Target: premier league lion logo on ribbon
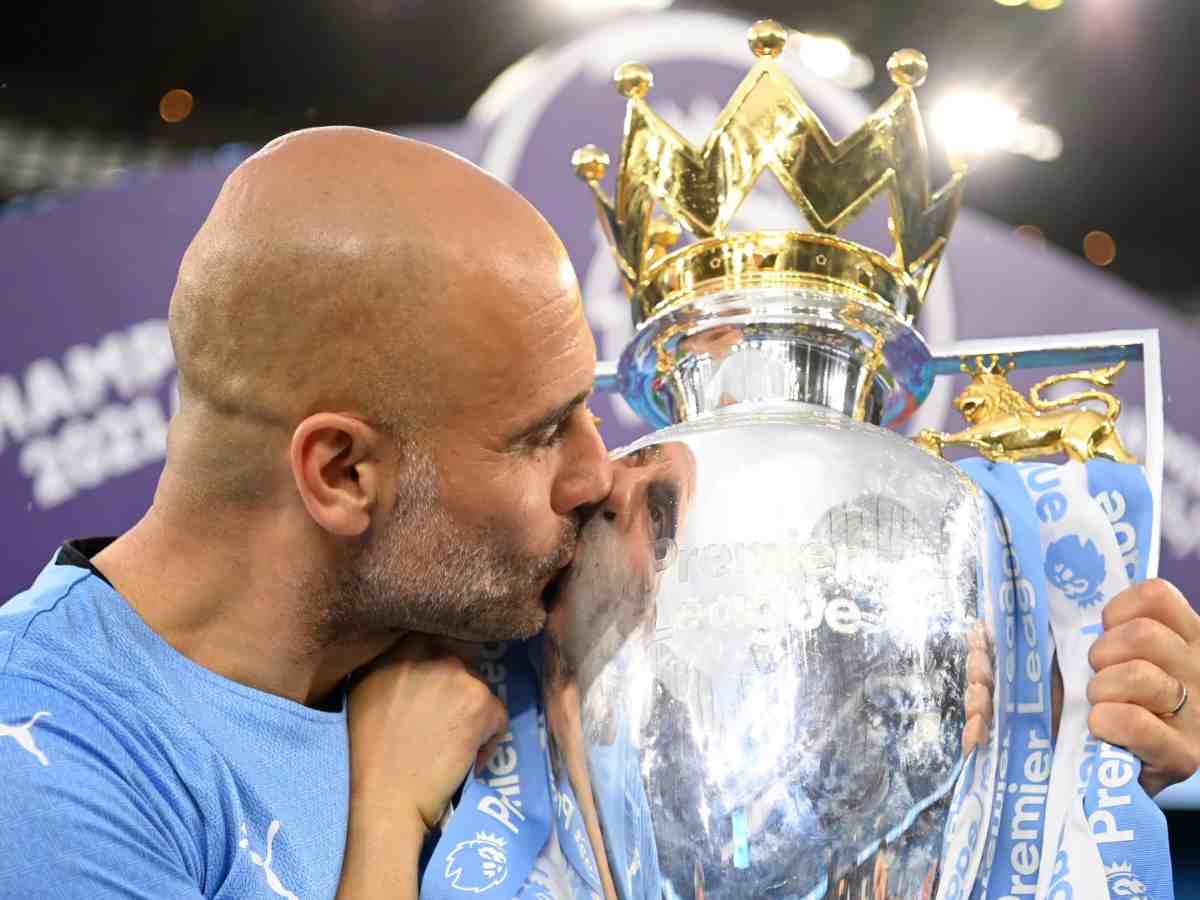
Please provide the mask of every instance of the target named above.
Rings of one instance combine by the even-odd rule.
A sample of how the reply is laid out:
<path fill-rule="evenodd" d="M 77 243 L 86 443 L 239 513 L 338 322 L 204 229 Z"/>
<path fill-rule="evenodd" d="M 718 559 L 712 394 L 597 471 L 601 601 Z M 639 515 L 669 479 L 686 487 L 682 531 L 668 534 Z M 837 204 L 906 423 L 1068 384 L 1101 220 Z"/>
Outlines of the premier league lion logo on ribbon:
<path fill-rule="evenodd" d="M 1046 557 L 1045 572 L 1049 581 L 1080 607 L 1089 607 L 1101 599 L 1100 587 L 1105 579 L 1106 569 L 1104 557 L 1092 540 L 1082 541 L 1078 536 L 1066 536 L 1049 545 Z"/>
<path fill-rule="evenodd" d="M 1111 896 L 1116 897 L 1148 897 L 1146 885 L 1132 874 L 1130 863 L 1119 863 L 1105 868 Z"/>
<path fill-rule="evenodd" d="M 445 875 L 452 887 L 458 890 L 471 893 L 483 893 L 503 883 L 508 873 L 507 857 L 504 851 L 505 841 L 499 837 L 485 832 L 478 832 L 474 839 L 461 842 L 447 855 Z"/>

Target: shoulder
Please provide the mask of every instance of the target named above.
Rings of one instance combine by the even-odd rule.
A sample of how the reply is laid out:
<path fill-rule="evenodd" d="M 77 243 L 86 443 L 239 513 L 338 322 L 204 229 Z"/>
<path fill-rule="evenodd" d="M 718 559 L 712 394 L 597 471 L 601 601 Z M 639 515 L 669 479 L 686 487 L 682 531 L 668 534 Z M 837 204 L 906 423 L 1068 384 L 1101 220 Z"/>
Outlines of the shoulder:
<path fill-rule="evenodd" d="M 134 615 L 121 598 L 100 579 L 74 566 L 51 566 L 33 587 L 0 609 L 0 794 L 15 804 L 38 805 L 48 793 L 62 799 L 62 815 L 77 815 L 72 809 L 100 804 L 139 810 L 168 830 L 192 833 L 203 820 L 205 812 L 185 785 L 189 774 L 214 770 L 211 750 L 171 702 L 126 619 Z"/>
<path fill-rule="evenodd" d="M 181 799 L 186 795 L 170 786 L 173 779 L 129 735 L 113 730 L 99 712 L 54 686 L 29 678 L 0 673 L 0 810 L 0 857 L 31 878 L 62 872 L 64 866 L 72 868 L 71 880 L 88 880 L 107 871 L 123 880 L 154 871 L 174 884 L 195 884 L 204 869 L 204 857 L 196 842 L 198 816 Z"/>
<path fill-rule="evenodd" d="M 150 720 L 139 720 L 115 704 L 106 706 L 101 695 L 78 690 L 77 685 L 59 685 L 25 675 L 0 672 L 0 793 L 14 797 L 22 791 L 95 792 L 109 796 L 122 792 L 144 807 L 171 805 L 179 792 L 180 780 L 173 772 L 173 761 L 161 753 Z"/>
<path fill-rule="evenodd" d="M 170 703 L 147 648 L 144 632 L 149 630 L 127 603 L 110 585 L 89 571 L 70 565 L 49 565 L 31 587 L 0 607 L 0 676 L 8 676 L 28 690 L 62 694 L 75 700 L 81 707 L 101 711 L 105 720 L 112 720 L 122 710 L 147 710 L 159 705 L 151 695 L 157 694 L 162 704 Z"/>

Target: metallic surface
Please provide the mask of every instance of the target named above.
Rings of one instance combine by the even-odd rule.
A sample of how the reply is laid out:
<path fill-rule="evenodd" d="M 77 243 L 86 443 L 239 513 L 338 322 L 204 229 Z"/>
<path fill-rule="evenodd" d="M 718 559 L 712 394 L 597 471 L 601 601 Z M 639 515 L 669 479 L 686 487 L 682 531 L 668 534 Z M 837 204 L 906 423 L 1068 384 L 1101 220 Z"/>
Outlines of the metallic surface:
<path fill-rule="evenodd" d="M 577 149 L 571 164 L 591 188 L 632 301 L 637 333 L 617 365 L 616 388 L 647 421 L 668 426 L 618 453 L 613 492 L 583 530 L 573 566 L 550 606 L 545 638 L 545 714 L 555 779 L 570 781 L 609 898 L 811 898 L 822 896 L 930 897 L 942 863 L 950 794 L 961 769 L 969 637 L 976 623 L 985 510 L 975 487 L 952 466 L 881 426 L 902 421 L 928 395 L 933 357 L 913 325 L 959 204 L 962 167 L 939 193 L 930 194 L 923 128 L 913 92 L 928 72 L 923 55 L 902 50 L 888 64 L 898 91 L 854 135 L 835 143 L 774 62 L 788 41 L 779 23 L 762 22 L 749 30 L 755 64 L 698 150 L 648 108 L 651 72 L 637 63 L 621 66 L 613 78 L 629 105 L 614 199 L 600 188 L 610 159 L 594 145 Z M 728 223 L 764 169 L 771 169 L 817 233 L 763 231 L 727 234 Z M 895 249 L 890 257 L 833 235 L 884 191 L 890 196 Z M 700 240 L 672 251 L 684 227 Z"/>
<path fill-rule="evenodd" d="M 665 309 L 644 323 L 622 356 L 616 380 L 623 395 L 646 420 L 660 425 L 695 419 L 732 404 L 787 400 L 823 406 L 864 422 L 891 424 L 901 421 L 928 395 L 930 352 L 917 332 L 902 323 L 862 289 L 817 278 L 797 279 L 791 287 L 741 287 L 735 290 L 719 290 L 719 284 L 693 294 L 687 303 Z"/>
<path fill-rule="evenodd" d="M 898 51 L 888 63 L 897 91 L 852 134 L 835 142 L 776 62 L 787 41 L 787 31 L 777 23 L 764 20 L 751 28 L 748 42 L 757 61 L 728 102 L 702 147 L 695 147 L 653 111 L 645 99 L 654 82 L 648 68 L 631 62 L 617 68 L 613 81 L 627 101 L 623 146 L 613 198 L 599 185 L 608 170 L 608 156 L 591 144 L 579 149 L 572 159 L 577 174 L 589 184 L 633 305 L 634 323 L 640 322 L 714 279 L 733 289 L 751 280 L 756 284 L 792 284 L 796 274 L 843 278 L 872 292 L 903 321 L 910 323 L 937 267 L 960 202 L 965 166 L 951 159 L 953 172 L 946 186 L 931 193 L 925 134 L 914 91 L 927 76 L 927 61 L 917 50 Z M 728 226 L 746 196 L 766 169 L 774 174 L 816 233 L 835 236 L 882 194 L 889 197 L 894 250 L 887 256 L 845 240 L 834 243 L 837 272 L 829 273 L 830 260 L 807 239 L 761 232 L 728 234 Z M 673 253 L 655 216 L 656 207 L 709 246 L 701 251 L 688 246 Z"/>
<path fill-rule="evenodd" d="M 984 520 L 977 492 L 957 470 L 893 433 L 817 407 L 778 400 L 731 405 L 658 432 L 620 452 L 612 497 L 583 530 L 575 564 L 551 608 L 546 633 L 546 714 L 555 772 L 571 782 L 605 872 L 606 892 L 615 897 L 821 897 L 847 879 L 888 892 L 864 896 L 919 897 L 931 886 L 941 851 L 948 801 L 960 759 L 969 632 L 975 622 L 980 528 Z"/>
<path fill-rule="evenodd" d="M 996 460 L 1060 451 L 1124 457 L 1114 426 L 1120 403 L 1098 389 L 1047 402 L 1038 391 L 1081 378 L 1106 388 L 1121 367 L 1045 378 L 1025 401 L 992 359 L 956 402 L 973 427 L 954 435 L 923 431 L 920 446 L 878 426 L 900 423 L 922 402 L 947 360 L 935 359 L 913 326 L 959 205 L 964 167 L 957 159 L 948 185 L 930 194 L 924 132 L 913 91 L 927 76 L 927 61 L 917 51 L 899 51 L 887 64 L 898 91 L 852 135 L 835 143 L 774 63 L 788 41 L 779 23 L 762 22 L 749 31 L 755 64 L 698 150 L 648 108 L 652 74 L 638 63 L 619 67 L 614 80 L 629 104 L 614 197 L 601 189 L 610 158 L 589 144 L 571 162 L 590 187 L 631 298 L 637 335 L 599 383 L 615 387 L 645 420 L 666 427 L 617 453 L 613 493 L 583 529 L 574 563 L 548 608 L 543 685 L 550 758 L 557 781 L 570 783 L 609 898 L 656 900 L 710 898 L 938 898 L 971 880 L 985 840 L 979 826 L 951 828 L 950 798 L 963 771 L 967 672 L 992 667 L 977 612 L 998 602 L 979 593 L 995 514 L 972 483 L 939 455 L 948 443 L 973 447 Z M 816 231 L 726 232 L 733 215 L 764 169 L 770 169 Z M 834 235 L 884 191 L 891 201 L 894 250 L 889 257 Z M 971 792 L 992 797 L 995 742 L 971 767 Z M 1062 352 L 1111 354 L 1128 348 L 1079 346 Z M 1003 733 L 1007 711 L 998 703 L 989 734 Z M 699 240 L 672 250 L 685 227 Z M 1076 407 L 1082 401 L 1103 402 L 1108 413 Z"/>
<path fill-rule="evenodd" d="M 1079 381 L 1110 388 L 1125 365 L 1124 360 L 1106 368 L 1058 374 L 1043 379 L 1031 388 L 1028 400 L 1007 382 L 1007 373 L 1014 365 L 1001 366 L 996 355 L 986 364 L 978 357 L 973 370 L 963 367 L 973 377 L 969 385 L 955 400 L 955 406 L 971 426 L 954 434 L 929 430 L 922 431 L 915 441 L 939 457 L 947 444 L 972 448 L 990 460 L 1011 462 L 1064 454 L 1070 459 L 1083 462 L 1098 457 L 1126 463 L 1137 462 L 1124 445 L 1115 427 L 1122 403 L 1114 394 L 1096 389 L 1076 392 L 1053 400 L 1043 399 L 1040 392 L 1066 382 Z M 1090 401 L 1105 405 L 1103 413 L 1082 405 Z"/>

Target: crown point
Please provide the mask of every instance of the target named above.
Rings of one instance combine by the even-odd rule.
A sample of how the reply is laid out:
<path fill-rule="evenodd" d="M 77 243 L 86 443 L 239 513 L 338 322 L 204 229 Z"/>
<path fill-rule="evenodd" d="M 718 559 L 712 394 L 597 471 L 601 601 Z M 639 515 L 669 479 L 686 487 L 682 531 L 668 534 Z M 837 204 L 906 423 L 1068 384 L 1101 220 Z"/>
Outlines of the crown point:
<path fill-rule="evenodd" d="M 924 54 L 917 50 L 911 49 L 901 49 L 892 54 L 887 63 L 887 68 L 893 83 L 898 86 L 915 88 L 923 85 L 928 73 L 928 63 Z"/>
<path fill-rule="evenodd" d="M 629 62 L 621 65 L 614 71 L 613 80 L 619 93 L 626 98 L 644 97 L 653 85 L 653 74 L 647 66 L 634 62 Z"/>
<path fill-rule="evenodd" d="M 571 164 L 577 176 L 583 180 L 590 182 L 602 180 L 610 163 L 609 155 L 597 146 L 589 144 L 575 150 L 571 158 Z"/>
<path fill-rule="evenodd" d="M 748 29 L 747 39 L 752 53 L 758 57 L 778 57 L 782 52 L 787 42 L 789 34 L 787 28 L 777 21 L 770 19 L 765 19 L 756 22 Z"/>

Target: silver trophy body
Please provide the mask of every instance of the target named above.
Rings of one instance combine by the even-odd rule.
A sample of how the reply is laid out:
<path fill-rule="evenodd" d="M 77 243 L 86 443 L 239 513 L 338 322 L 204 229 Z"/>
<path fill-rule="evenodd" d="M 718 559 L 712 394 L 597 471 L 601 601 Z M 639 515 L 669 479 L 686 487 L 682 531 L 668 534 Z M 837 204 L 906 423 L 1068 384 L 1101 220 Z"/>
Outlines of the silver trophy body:
<path fill-rule="evenodd" d="M 613 497 L 584 528 L 575 563 L 550 611 L 546 635 L 545 701 L 552 767 L 577 795 L 607 893 L 620 898 L 934 897 L 948 842 L 949 809 L 961 768 L 969 634 L 976 625 L 985 508 L 977 490 L 955 467 L 877 424 L 914 388 L 903 381 L 928 354 L 916 332 L 848 303 L 845 294 L 816 286 L 711 292 L 644 323 L 620 363 L 624 394 L 674 423 L 619 451 Z"/>

